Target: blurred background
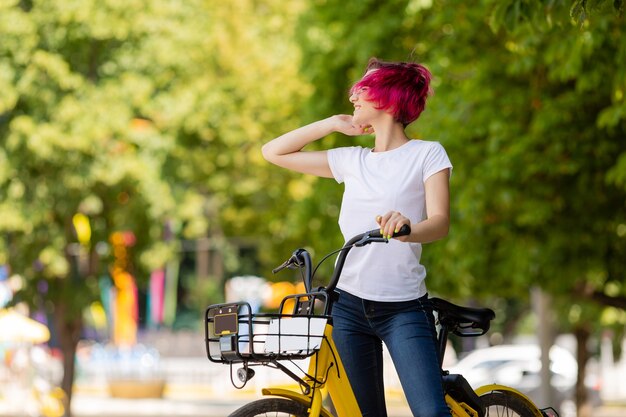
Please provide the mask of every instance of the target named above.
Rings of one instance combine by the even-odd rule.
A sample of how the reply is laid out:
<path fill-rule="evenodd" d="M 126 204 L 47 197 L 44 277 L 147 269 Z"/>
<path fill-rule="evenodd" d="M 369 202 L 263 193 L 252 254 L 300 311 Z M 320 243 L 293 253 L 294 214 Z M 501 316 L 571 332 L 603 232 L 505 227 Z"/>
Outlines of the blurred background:
<path fill-rule="evenodd" d="M 519 387 L 542 404 L 556 404 L 563 416 L 624 415 L 626 362 L 623 356 L 626 309 L 626 42 L 623 1 L 539 0 L 227 0 L 0 0 L 0 358 L 0 415 L 138 415 L 225 415 L 275 376 L 260 374 L 243 391 L 230 387 L 229 368 L 208 362 L 204 349 L 203 311 L 209 303 L 246 299 L 271 312 L 284 295 L 300 291 L 295 273 L 272 276 L 271 270 L 300 246 L 309 249 L 317 260 L 343 243 L 336 223 L 342 187 L 331 180 L 293 174 L 269 165 L 261 158 L 260 145 L 287 130 L 333 114 L 352 112 L 347 93 L 370 57 L 421 62 L 434 73 L 434 91 L 423 116 L 407 129 L 412 137 L 442 142 L 452 160 L 452 227 L 448 238 L 423 248 L 430 293 L 460 304 L 491 307 L 498 315 L 488 336 L 453 341 L 449 365 L 466 371 L 472 385 L 495 381 Z M 386 384 L 394 413 L 408 416 L 391 366 Z M 318 146 L 369 145 L 372 137 L 353 138 L 331 135 Z M 317 276 L 328 278 L 333 261 L 322 265 Z"/>

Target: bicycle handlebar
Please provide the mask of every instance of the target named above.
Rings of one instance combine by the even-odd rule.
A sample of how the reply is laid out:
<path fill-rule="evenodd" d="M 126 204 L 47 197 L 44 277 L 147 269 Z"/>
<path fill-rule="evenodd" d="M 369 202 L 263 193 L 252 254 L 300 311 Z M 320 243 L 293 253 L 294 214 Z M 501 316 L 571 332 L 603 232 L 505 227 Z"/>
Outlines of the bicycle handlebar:
<path fill-rule="evenodd" d="M 331 293 L 335 288 L 338 282 L 345 263 L 348 252 L 354 247 L 361 247 L 374 242 L 388 243 L 388 239 L 381 234 L 380 229 L 375 229 L 357 235 L 347 241 L 339 251 L 339 255 L 330 281 L 324 291 Z M 288 260 L 287 260 L 271 272 L 276 273 L 286 268 L 305 268 L 304 282 L 307 293 L 311 291 L 312 271 L 310 254 L 304 249 L 297 249 Z M 410 225 L 403 225 L 398 232 L 393 234 L 392 237 L 397 237 L 409 235 L 411 231 Z"/>

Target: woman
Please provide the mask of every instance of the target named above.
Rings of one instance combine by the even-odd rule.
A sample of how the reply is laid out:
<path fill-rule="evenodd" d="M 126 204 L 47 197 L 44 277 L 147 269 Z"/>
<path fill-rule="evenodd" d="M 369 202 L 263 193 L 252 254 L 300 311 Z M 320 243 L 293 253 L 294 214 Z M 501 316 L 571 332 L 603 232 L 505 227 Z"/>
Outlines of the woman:
<path fill-rule="evenodd" d="M 443 147 L 438 143 L 407 138 L 405 127 L 417 119 L 423 110 L 430 91 L 431 74 L 420 63 L 386 62 L 372 58 L 369 63 L 365 75 L 352 87 L 349 98 L 354 106 L 354 115 L 336 115 L 293 130 L 265 144 L 262 151 L 266 160 L 279 166 L 303 173 L 332 178 L 345 185 L 339 223 L 343 235 L 346 240 L 363 231 L 379 227 L 384 236 L 390 237 L 405 224 L 412 226 L 410 235 L 392 239 L 388 245 L 370 245 L 351 252 L 337 287 L 340 296 L 333 309 L 334 338 L 363 416 L 387 417 L 384 396 L 382 342 L 386 345 L 392 358 L 413 414 L 417 416 L 451 416 L 444 400 L 436 343 L 434 321 L 424 282 L 426 273 L 420 262 L 421 244 L 441 239 L 447 235 L 449 226 L 449 177 L 452 166 Z M 374 133 L 374 148 L 353 147 L 337 148 L 324 151 L 303 151 L 305 146 L 334 132 L 352 136 Z"/>

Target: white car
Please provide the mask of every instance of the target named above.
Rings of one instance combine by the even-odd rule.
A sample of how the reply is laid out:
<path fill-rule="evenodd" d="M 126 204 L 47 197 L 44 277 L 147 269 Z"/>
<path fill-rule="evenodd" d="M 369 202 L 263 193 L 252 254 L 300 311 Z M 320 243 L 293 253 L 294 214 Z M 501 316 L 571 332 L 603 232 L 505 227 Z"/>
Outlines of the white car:
<path fill-rule="evenodd" d="M 463 357 L 455 365 L 446 369 L 453 374 L 462 374 L 473 388 L 493 383 L 509 386 L 517 389 L 535 400 L 539 395 L 541 384 L 541 353 L 538 345 L 525 344 L 523 345 L 499 345 L 475 350 Z M 556 408 L 561 409 L 568 403 L 571 405 L 574 398 L 575 387 L 577 379 L 577 361 L 569 351 L 555 344 L 550 351 L 551 384 L 555 391 Z M 591 390 L 590 397 L 593 404 L 600 400 L 597 391 Z"/>

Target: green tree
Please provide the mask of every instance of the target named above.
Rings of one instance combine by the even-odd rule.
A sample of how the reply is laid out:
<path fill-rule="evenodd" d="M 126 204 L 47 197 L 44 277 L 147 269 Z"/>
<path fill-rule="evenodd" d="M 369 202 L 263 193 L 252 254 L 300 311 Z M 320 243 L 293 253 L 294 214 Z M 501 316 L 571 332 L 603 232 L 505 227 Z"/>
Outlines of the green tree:
<path fill-rule="evenodd" d="M 528 304 L 528 288 L 537 285 L 554 296 L 558 317 L 565 318 L 560 330 L 588 327 L 590 317 L 576 313 L 589 310 L 585 297 L 597 299 L 605 305 L 624 306 L 624 275 L 620 268 L 626 250 L 625 167 L 626 102 L 625 39 L 622 2 L 475 1 L 462 3 L 445 1 L 340 2 L 331 0 L 317 4 L 304 15 L 301 35 L 306 55 L 314 64 L 303 69 L 317 87 L 312 111 L 319 117 L 347 109 L 338 104 L 349 84 L 359 77 L 368 55 L 397 61 L 413 57 L 424 63 L 435 73 L 434 93 L 422 118 L 409 128 L 414 137 L 441 141 L 447 149 L 455 166 L 452 178 L 452 230 L 447 240 L 426 246 L 424 258 L 429 268 L 429 288 L 448 296 L 479 298 L 498 296 Z"/>
<path fill-rule="evenodd" d="M 2 2 L 0 30 L 3 40 L 0 50 L 3 98 L 1 105 L 2 173 L 0 177 L 0 228 L 4 238 L 0 247 L 1 261 L 25 279 L 25 286 L 16 299 L 46 311 L 52 318 L 64 360 L 63 388 L 71 401 L 76 346 L 82 331 L 82 310 L 98 297 L 96 278 L 107 269 L 98 259 L 107 253 L 100 250 L 114 231 L 132 230 L 136 237 L 135 249 L 139 254 L 150 248 L 159 237 L 161 220 L 174 209 L 170 187 L 163 177 L 161 168 L 173 142 L 146 119 L 153 83 L 149 75 L 132 71 L 127 67 L 135 60 L 153 22 L 135 20 L 145 9 L 141 2 L 114 3 L 77 2 L 10 2 Z M 88 228 L 77 228 L 73 217 L 79 213 L 87 218 Z M 133 272 L 140 274 L 143 266 L 137 263 Z"/>
<path fill-rule="evenodd" d="M 368 54 L 393 59 L 407 59 L 410 51 L 433 70 L 436 90 L 422 119 L 410 128 L 412 135 L 444 142 L 456 166 L 452 179 L 454 216 L 451 237 L 431 247 L 429 260 L 438 279 L 430 284 L 436 289 L 456 287 L 462 296 L 487 292 L 516 295 L 535 282 L 557 293 L 570 294 L 578 280 L 587 280 L 584 275 L 600 268 L 615 280 L 622 280 L 607 260 L 620 261 L 623 250 L 624 190 L 621 182 L 624 122 L 623 19 L 618 13 L 596 13 L 580 26 L 570 19 L 569 6 L 555 1 L 550 17 L 536 27 L 523 20 L 509 31 L 504 30 L 503 3 L 485 1 L 451 7 L 446 1 L 400 1 L 384 3 L 355 2 L 347 15 L 337 13 L 346 6 L 341 2 L 328 1 L 305 14 L 302 37 L 309 56 L 324 62 L 304 70 L 321 90 L 315 97 L 317 115 L 345 110 L 338 102 L 351 81 L 357 78 Z M 328 26 L 333 29 L 322 33 L 319 29 Z M 344 43 L 337 39 L 355 39 Z"/>
<path fill-rule="evenodd" d="M 0 98 L 0 234 L 0 261 L 25 278 L 25 287 L 16 298 L 55 316 L 55 328 L 63 351 L 65 371 L 62 386 L 71 399 L 75 352 L 82 328 L 82 310 L 98 297 L 97 278 L 112 265 L 112 253 L 103 250 L 113 232 L 131 230 L 137 239 L 130 253 L 131 271 L 141 284 L 150 271 L 175 256 L 176 246 L 163 241 L 163 224 L 173 224 L 183 238 L 211 235 L 254 234 L 253 230 L 270 231 L 268 222 L 258 222 L 255 209 L 269 211 L 258 217 L 267 219 L 283 192 L 282 184 L 289 180 L 273 178 L 263 167 L 258 146 L 266 130 L 286 128 L 296 116 L 292 106 L 308 89 L 297 77 L 298 53 L 289 34 L 301 5 L 298 1 L 283 9 L 279 0 L 216 3 L 194 0 L 181 3 L 170 1 L 8 1 L 0 2 L 0 88 L 4 92 Z M 91 236 L 85 239 L 85 216 L 76 228 L 76 214 L 86 216 Z"/>

